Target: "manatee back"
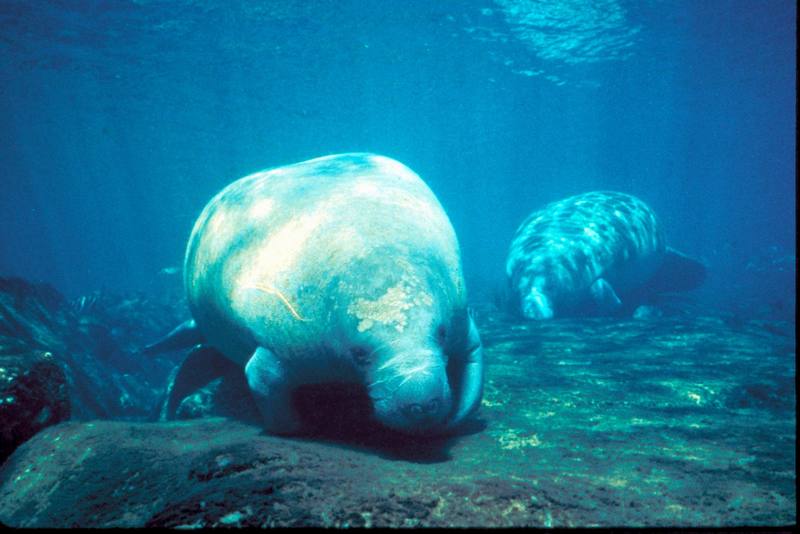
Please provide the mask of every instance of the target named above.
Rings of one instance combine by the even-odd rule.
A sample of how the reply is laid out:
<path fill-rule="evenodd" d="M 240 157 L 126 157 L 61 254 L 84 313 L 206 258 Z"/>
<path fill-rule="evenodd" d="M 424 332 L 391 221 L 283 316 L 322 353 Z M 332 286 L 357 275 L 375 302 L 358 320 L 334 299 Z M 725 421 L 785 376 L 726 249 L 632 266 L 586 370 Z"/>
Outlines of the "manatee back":
<path fill-rule="evenodd" d="M 336 324 L 337 294 L 349 267 L 376 254 L 390 258 L 425 258 L 445 274 L 439 282 L 455 298 L 463 298 L 464 291 L 458 246 L 452 225 L 432 192 L 414 172 L 393 159 L 370 154 L 343 154 L 323 157 L 250 175 L 230 184 L 210 201 L 196 222 L 187 247 L 184 270 L 186 290 L 193 316 L 212 344 L 237 361 L 244 362 L 258 343 L 286 347 L 306 347 L 330 335 Z"/>

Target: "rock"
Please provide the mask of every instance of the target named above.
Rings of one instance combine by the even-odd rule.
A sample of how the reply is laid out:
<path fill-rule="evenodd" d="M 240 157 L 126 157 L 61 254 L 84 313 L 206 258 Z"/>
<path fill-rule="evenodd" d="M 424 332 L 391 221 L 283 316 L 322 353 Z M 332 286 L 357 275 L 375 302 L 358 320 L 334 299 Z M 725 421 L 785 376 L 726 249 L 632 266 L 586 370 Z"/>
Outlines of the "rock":
<path fill-rule="evenodd" d="M 185 422 L 143 423 L 114 422 L 67 423 L 46 429 L 20 448 L 0 470 L 0 521 L 15 527 L 43 527 L 47 526 L 100 527 L 325 526 L 329 527 L 446 524 L 434 514 L 441 497 L 430 494 L 430 482 L 402 476 L 404 469 L 386 473 L 381 466 L 392 463 L 363 452 L 309 441 L 293 440 L 265 435 L 259 427 L 217 418 Z M 458 506 L 470 489 L 464 487 L 458 492 L 448 491 L 453 506 Z"/>
<path fill-rule="evenodd" d="M 0 464 L 19 445 L 47 426 L 52 425 L 68 418 L 70 414 L 70 409 L 65 375 L 49 352 L 34 351 L 19 355 L 0 355 Z"/>
<path fill-rule="evenodd" d="M 71 303 L 53 288 L 45 284 L 32 284 L 21 279 L 0 277 L 0 357 L 11 362 L 8 368 L 34 382 L 15 382 L 17 387 L 29 388 L 30 406 L 22 406 L 3 413 L 6 434 L 14 436 L 4 441 L 4 446 L 18 445 L 20 436 L 30 437 L 30 433 L 42 427 L 29 420 L 32 410 L 41 402 L 52 411 L 46 419 L 48 424 L 69 416 L 80 419 L 105 418 L 145 418 L 149 416 L 163 390 L 168 374 L 175 364 L 174 358 L 151 358 L 138 354 L 139 347 L 163 334 L 178 317 L 178 306 L 155 305 L 143 297 L 119 297 L 98 293 Z M 40 360 L 43 353 L 52 354 L 46 362 Z M 62 407 L 62 395 L 66 395 L 69 404 Z M 37 394 L 42 396 L 36 401 L 32 400 Z"/>

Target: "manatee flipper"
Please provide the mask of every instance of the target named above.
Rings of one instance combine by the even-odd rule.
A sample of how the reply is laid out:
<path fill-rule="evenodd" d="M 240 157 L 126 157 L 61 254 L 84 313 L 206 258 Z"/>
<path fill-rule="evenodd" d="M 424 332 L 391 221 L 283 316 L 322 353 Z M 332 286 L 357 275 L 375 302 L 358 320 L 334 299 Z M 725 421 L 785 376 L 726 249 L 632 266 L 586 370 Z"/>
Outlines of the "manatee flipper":
<path fill-rule="evenodd" d="M 687 291 L 697 287 L 704 281 L 707 271 L 706 266 L 698 260 L 690 257 L 671 248 L 667 247 L 662 264 L 659 269 L 646 284 L 648 291 L 657 292 Z"/>
<path fill-rule="evenodd" d="M 453 390 L 455 398 L 455 407 L 454 414 L 447 424 L 447 428 L 454 428 L 461 423 L 479 407 L 482 396 L 484 367 L 482 345 L 477 328 L 471 315 L 469 321 L 469 330 L 465 346 L 466 350 L 460 354 L 461 357 L 450 362 L 452 375 L 454 376 Z"/>
<path fill-rule="evenodd" d="M 530 288 L 530 292 L 524 299 L 522 303 L 522 313 L 526 318 L 539 320 L 553 318 L 554 312 L 550 299 L 537 288 L 534 286 Z"/>
<path fill-rule="evenodd" d="M 241 372 L 239 367 L 214 348 L 207 346 L 199 346 L 190 352 L 172 374 L 167 387 L 166 400 L 162 406 L 159 416 L 159 420 L 168 420 L 174 418 L 175 413 L 183 398 L 217 377 L 236 371 Z"/>
<path fill-rule="evenodd" d="M 142 353 L 150 355 L 187 348 L 204 342 L 205 341 L 193 318 L 182 323 L 161 339 L 145 347 L 142 351 Z"/>
<path fill-rule="evenodd" d="M 597 278 L 589 289 L 591 297 L 599 312 L 604 314 L 611 313 L 618 309 L 622 303 L 619 297 L 609 282 L 602 278 Z"/>
<path fill-rule="evenodd" d="M 257 406 L 262 416 L 264 427 L 268 432 L 276 434 L 294 434 L 302 427 L 300 417 L 292 403 L 291 395 L 293 387 L 285 366 L 271 351 L 263 347 L 258 347 L 246 365 L 245 372 L 248 384 Z"/>

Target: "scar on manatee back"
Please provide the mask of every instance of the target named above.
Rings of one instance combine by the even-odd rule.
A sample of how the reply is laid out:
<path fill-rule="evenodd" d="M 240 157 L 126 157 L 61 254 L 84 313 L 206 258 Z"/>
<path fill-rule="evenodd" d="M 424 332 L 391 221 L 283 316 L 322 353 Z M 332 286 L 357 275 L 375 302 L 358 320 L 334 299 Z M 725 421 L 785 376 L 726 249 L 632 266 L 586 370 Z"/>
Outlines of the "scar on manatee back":
<path fill-rule="evenodd" d="M 257 284 L 246 286 L 249 288 L 259 290 L 265 293 L 277 296 L 286 307 L 295 319 L 305 322 L 309 322 L 311 320 L 301 317 L 297 311 L 279 289 L 271 285 Z"/>

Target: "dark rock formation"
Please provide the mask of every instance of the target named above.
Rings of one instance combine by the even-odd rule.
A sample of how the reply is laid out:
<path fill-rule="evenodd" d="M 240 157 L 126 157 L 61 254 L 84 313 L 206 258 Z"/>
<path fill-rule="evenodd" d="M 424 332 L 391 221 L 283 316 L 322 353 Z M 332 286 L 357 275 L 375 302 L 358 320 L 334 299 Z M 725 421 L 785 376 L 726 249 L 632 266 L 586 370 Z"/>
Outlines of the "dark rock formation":
<path fill-rule="evenodd" d="M 0 355 L 0 464 L 20 444 L 30 438 L 44 427 L 57 423 L 68 418 L 70 414 L 70 409 L 64 372 L 49 352 L 35 351 L 18 355 Z"/>
<path fill-rule="evenodd" d="M 99 292 L 70 302 L 49 285 L 33 284 L 17 278 L 0 278 L 0 357 L 4 368 L 17 377 L 7 387 L 24 388 L 27 396 L 17 396 L 13 409 L 0 413 L 7 434 L 14 433 L 3 445 L 18 444 L 22 436 L 71 415 L 79 419 L 106 418 L 145 418 L 152 413 L 175 361 L 169 358 L 152 358 L 138 354 L 139 347 L 160 336 L 179 320 L 183 311 L 177 306 L 155 304 L 140 296 L 116 297 Z M 43 418 L 41 424 L 28 421 L 30 414 Z M 50 359 L 42 360 L 42 353 L 51 353 Z"/>

